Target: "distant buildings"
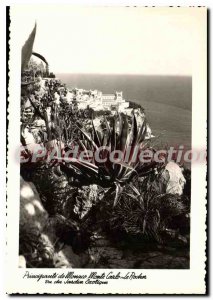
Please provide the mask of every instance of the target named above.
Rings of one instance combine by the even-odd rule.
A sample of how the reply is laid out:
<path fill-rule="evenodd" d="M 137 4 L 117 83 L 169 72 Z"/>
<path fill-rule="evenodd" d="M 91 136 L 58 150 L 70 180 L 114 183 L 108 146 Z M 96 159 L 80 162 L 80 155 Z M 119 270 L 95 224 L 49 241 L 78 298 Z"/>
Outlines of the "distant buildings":
<path fill-rule="evenodd" d="M 115 94 L 102 94 L 102 104 L 104 108 L 109 110 L 114 109 L 118 111 L 119 112 L 124 112 L 126 108 L 130 107 L 129 106 L 129 102 L 128 102 L 124 99 L 123 98 L 123 93 L 121 92 L 117 92 L 116 90 Z"/>
<path fill-rule="evenodd" d="M 123 93 L 121 92 L 117 92 L 117 91 L 113 94 L 104 94 L 100 91 L 96 90 L 89 90 L 89 91 L 81 89 L 74 89 L 72 92 L 73 98 L 77 101 L 79 110 L 80 109 L 84 109 L 88 107 L 88 106 L 92 108 L 92 109 L 96 111 L 101 110 L 109 110 L 121 112 L 125 112 L 125 111 L 129 106 L 129 102 L 128 102 L 124 99 L 123 98 Z"/>
<path fill-rule="evenodd" d="M 95 111 L 107 110 L 114 114 L 117 112 L 122 112 L 128 115 L 131 115 L 133 109 L 132 106 L 130 108 L 130 102 L 126 101 L 123 97 L 123 91 L 117 91 L 111 94 L 105 94 L 98 90 L 86 90 L 77 88 L 73 88 L 72 90 L 67 89 L 65 85 L 61 84 L 59 79 L 56 78 L 52 80 L 58 82 L 58 92 L 54 94 L 54 99 L 57 104 L 59 104 L 60 100 L 66 101 L 71 104 L 75 104 L 75 108 L 76 110 L 80 109 L 85 110 L 83 109 L 91 108 Z M 52 79 L 48 78 L 44 78 L 42 81 L 43 87 L 45 90 L 45 82 L 51 82 Z"/>

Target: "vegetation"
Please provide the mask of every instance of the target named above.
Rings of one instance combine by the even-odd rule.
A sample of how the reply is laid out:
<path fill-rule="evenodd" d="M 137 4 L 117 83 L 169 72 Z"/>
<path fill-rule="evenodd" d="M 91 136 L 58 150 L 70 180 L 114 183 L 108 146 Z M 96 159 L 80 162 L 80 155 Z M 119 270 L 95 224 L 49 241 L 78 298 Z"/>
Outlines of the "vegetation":
<path fill-rule="evenodd" d="M 67 92 L 66 87 L 58 81 L 46 81 L 45 92 L 41 93 L 41 88 L 35 74 L 44 75 L 43 62 L 37 65 L 30 59 L 32 52 L 36 26 L 22 49 L 22 78 L 28 71 L 29 79 L 22 82 L 21 115 L 21 141 L 24 146 L 28 145 L 24 133 L 26 129 L 37 137 L 37 143 L 42 144 L 48 149 L 56 145 L 61 152 L 73 149 L 76 144 L 87 156 L 90 151 L 94 152 L 102 147 L 100 155 L 106 162 L 99 162 L 94 159 L 82 160 L 78 157 L 74 160 L 65 160 L 59 164 L 57 159 L 49 162 L 42 160 L 35 163 L 22 163 L 21 168 L 21 174 L 25 180 L 34 182 L 42 202 L 49 215 L 51 225 L 59 241 L 67 245 L 71 245 L 74 253 L 81 253 L 90 248 L 94 232 L 103 232 L 111 242 L 115 241 L 126 242 L 126 247 L 145 245 L 175 245 L 175 247 L 185 247 L 188 252 L 189 242 L 190 183 L 190 171 L 185 171 L 187 184 L 183 195 L 170 194 L 165 191 L 170 177 L 165 171 L 165 164 L 152 161 L 145 163 L 133 159 L 138 149 L 142 150 L 146 149 L 155 152 L 150 142 L 145 139 L 147 128 L 146 119 L 140 126 L 134 113 L 130 119 L 122 113 L 112 117 L 109 112 L 102 111 L 98 113 L 104 118 L 102 125 L 98 130 L 92 119 L 98 115 L 89 109 L 85 111 L 79 111 L 75 99 L 70 104 L 64 100 Z M 45 260 L 47 255 L 39 232 L 32 232 L 25 228 L 20 228 L 20 254 L 24 255 L 28 262 L 29 267 L 52 265 L 54 253 Z M 109 151 L 102 149 L 107 146 L 111 151 L 120 150 L 126 158 L 124 162 L 118 159 L 113 161 L 109 159 Z M 44 125 L 36 129 L 35 123 L 42 120 Z M 32 156 L 31 150 L 27 149 L 25 153 L 26 157 Z M 47 62 L 40 54 L 36 55 L 45 63 Z M 59 95 L 59 104 L 54 98 Z M 138 108 L 132 102 L 131 107 Z"/>

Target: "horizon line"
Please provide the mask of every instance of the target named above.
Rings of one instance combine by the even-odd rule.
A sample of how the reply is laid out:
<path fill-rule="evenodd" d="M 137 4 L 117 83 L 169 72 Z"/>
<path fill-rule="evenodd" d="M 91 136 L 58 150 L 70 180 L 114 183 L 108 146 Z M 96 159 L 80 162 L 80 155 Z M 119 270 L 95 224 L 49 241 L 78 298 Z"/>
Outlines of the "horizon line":
<path fill-rule="evenodd" d="M 135 76 L 148 76 L 153 77 L 153 76 L 170 77 L 191 77 L 192 79 L 192 75 L 184 75 L 168 74 L 148 74 L 132 73 L 98 73 L 100 72 L 95 73 L 73 72 L 52 72 L 55 74 L 65 74 L 82 75 L 120 75 L 120 76 L 124 75 Z"/>

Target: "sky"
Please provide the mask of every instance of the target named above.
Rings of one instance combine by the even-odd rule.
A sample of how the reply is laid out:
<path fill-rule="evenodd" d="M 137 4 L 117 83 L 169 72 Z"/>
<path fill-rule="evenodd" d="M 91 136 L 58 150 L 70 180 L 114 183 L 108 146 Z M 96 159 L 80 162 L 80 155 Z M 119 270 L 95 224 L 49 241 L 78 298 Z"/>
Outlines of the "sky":
<path fill-rule="evenodd" d="M 33 28 L 35 21 L 37 22 L 37 31 L 33 50 L 43 55 L 49 63 L 51 71 L 55 73 L 94 73 L 158 75 L 191 75 L 193 66 L 192 55 L 198 44 L 203 25 L 206 21 L 204 10 L 197 8 L 177 8 L 109 7 L 83 7 L 62 5 L 58 6 L 51 5 L 34 6 L 21 5 L 11 8 L 11 20 L 17 23 L 17 33 L 22 46 Z"/>

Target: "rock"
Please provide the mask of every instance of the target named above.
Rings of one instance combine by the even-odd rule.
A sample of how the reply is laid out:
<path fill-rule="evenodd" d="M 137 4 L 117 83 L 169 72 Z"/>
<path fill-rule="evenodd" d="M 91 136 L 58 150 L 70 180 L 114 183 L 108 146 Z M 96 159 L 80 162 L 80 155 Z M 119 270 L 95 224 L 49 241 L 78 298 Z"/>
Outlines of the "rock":
<path fill-rule="evenodd" d="M 170 269 L 177 268 L 184 269 L 189 268 L 189 259 L 185 257 L 179 256 L 177 252 L 173 254 L 167 254 L 163 252 L 161 253 L 157 253 L 153 252 L 140 264 L 139 268 L 146 269 Z"/>
<path fill-rule="evenodd" d="M 80 255 L 76 255 L 73 251 L 71 246 L 67 246 L 67 244 L 63 249 L 54 255 L 54 264 L 56 268 L 80 268 L 84 266 L 87 261 L 88 263 L 89 258 L 87 254 Z"/>
<path fill-rule="evenodd" d="M 54 251 L 54 247 L 55 235 L 53 231 L 48 229 L 48 214 L 43 205 L 41 201 L 38 193 L 33 183 L 31 182 L 26 182 L 21 176 L 20 191 L 20 231 L 19 244 L 20 254 L 25 253 L 26 263 L 35 266 L 43 262 L 51 261 Z M 31 264 L 31 260 L 33 261 L 33 265 Z"/>
<path fill-rule="evenodd" d="M 30 227 L 34 227 L 39 230 L 42 231 L 47 222 L 48 218 L 48 214 L 44 208 L 42 204 L 38 193 L 33 183 L 24 181 L 24 180 L 21 176 L 20 189 L 20 225 L 25 225 Z"/>
<path fill-rule="evenodd" d="M 71 247 L 67 246 L 65 247 L 57 253 L 55 248 L 56 240 L 58 239 L 56 236 L 55 228 L 52 224 L 48 214 L 43 205 L 36 189 L 32 182 L 26 182 L 21 176 L 20 193 L 20 247 L 21 251 L 27 249 L 29 249 L 25 259 L 24 256 L 20 255 L 20 262 L 21 268 L 29 262 L 25 260 L 37 260 L 35 263 L 39 265 L 44 267 L 42 264 L 53 260 L 53 264 L 56 263 L 55 267 L 81 267 L 83 262 L 84 264 L 86 259 L 74 254 Z"/>
<path fill-rule="evenodd" d="M 155 249 L 149 251 L 140 249 L 134 250 L 136 249 L 119 248 L 115 245 L 109 240 L 105 237 L 102 236 L 101 238 L 97 238 L 97 240 L 93 240 L 92 246 L 89 249 L 90 259 L 89 263 L 84 267 L 89 268 L 98 268 L 121 269 L 166 269 L 179 268 L 184 269 L 189 268 L 189 254 L 187 249 L 179 249 L 172 247 L 156 247 L 156 251 Z"/>
<path fill-rule="evenodd" d="M 165 172 L 162 173 L 163 177 L 165 177 L 168 175 L 166 174 L 168 171 L 169 175 L 169 180 L 167 184 L 166 193 L 182 195 L 183 193 L 183 189 L 186 182 L 181 169 L 178 164 L 177 164 L 173 162 L 169 162 L 166 166 L 165 168 Z"/>

